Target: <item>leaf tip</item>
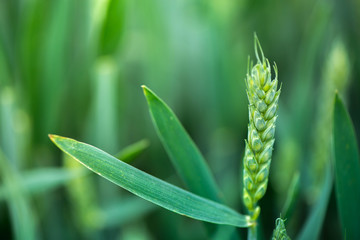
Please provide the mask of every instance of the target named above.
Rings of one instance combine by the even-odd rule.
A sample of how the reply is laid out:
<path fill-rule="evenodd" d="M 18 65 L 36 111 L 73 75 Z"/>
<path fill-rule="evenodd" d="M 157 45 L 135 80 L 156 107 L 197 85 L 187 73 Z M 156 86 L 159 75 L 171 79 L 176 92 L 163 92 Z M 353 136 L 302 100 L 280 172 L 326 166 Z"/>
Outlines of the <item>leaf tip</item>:
<path fill-rule="evenodd" d="M 155 97 L 155 99 L 157 98 L 154 92 L 147 87 L 148 86 L 143 85 L 141 86 L 143 89 L 144 94 L 148 101 L 154 99 Z"/>
<path fill-rule="evenodd" d="M 48 134 L 48 136 L 53 143 L 55 140 L 56 137 L 57 139 L 57 135 L 52 134 Z"/>
<path fill-rule="evenodd" d="M 58 147 L 59 147 L 58 139 L 62 137 L 59 136 L 54 134 L 48 134 L 48 136 L 53 143 Z"/>
<path fill-rule="evenodd" d="M 343 102 L 339 94 L 338 90 L 335 90 L 334 104 L 335 108 L 339 108 L 339 106 L 343 106 Z"/>
<path fill-rule="evenodd" d="M 149 92 L 150 94 L 150 89 L 145 85 L 141 85 L 141 87 L 143 90 L 145 96 L 148 96 Z"/>
<path fill-rule="evenodd" d="M 57 135 L 53 134 L 48 134 L 48 136 L 53 143 L 58 146 L 59 141 L 66 139 L 68 138 Z"/>

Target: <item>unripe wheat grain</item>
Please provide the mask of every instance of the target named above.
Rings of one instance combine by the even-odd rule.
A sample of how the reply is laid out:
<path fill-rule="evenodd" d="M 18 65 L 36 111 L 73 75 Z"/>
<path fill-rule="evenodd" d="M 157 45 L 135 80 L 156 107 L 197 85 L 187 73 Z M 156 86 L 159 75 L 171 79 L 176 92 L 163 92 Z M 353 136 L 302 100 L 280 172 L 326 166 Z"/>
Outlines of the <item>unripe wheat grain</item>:
<path fill-rule="evenodd" d="M 243 200 L 245 205 L 254 218 L 252 219 L 256 219 L 260 212 L 260 208 L 257 206 L 257 202 L 263 197 L 266 191 L 268 182 L 268 178 L 274 142 L 276 116 L 278 105 L 278 101 L 281 89 L 277 90 L 278 82 L 277 78 L 278 74 L 276 65 L 274 64 L 275 78 L 271 80 L 271 68 L 268 59 L 265 58 L 258 39 L 255 34 L 255 50 L 257 61 L 255 66 L 250 65 L 252 71 L 249 71 L 249 65 L 246 80 L 247 94 L 249 102 L 249 114 L 248 137 L 245 143 L 245 154 L 243 162 L 244 167 L 243 174 Z M 261 60 L 258 54 L 258 47 L 261 54 Z"/>

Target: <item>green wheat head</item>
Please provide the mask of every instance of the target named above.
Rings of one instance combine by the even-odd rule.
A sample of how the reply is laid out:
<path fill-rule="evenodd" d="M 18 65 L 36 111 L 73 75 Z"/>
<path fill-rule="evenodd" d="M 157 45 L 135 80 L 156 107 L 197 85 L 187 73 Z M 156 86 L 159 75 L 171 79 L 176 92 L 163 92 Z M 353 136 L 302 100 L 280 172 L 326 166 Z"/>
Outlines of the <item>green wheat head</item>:
<path fill-rule="evenodd" d="M 281 89 L 277 90 L 278 83 L 277 76 L 277 68 L 274 64 L 275 78 L 271 79 L 271 68 L 268 59 L 265 58 L 258 39 L 255 34 L 255 50 L 257 61 L 256 65 L 250 64 L 251 71 L 249 71 L 249 64 L 246 80 L 247 94 L 249 102 L 249 115 L 248 136 L 245 148 L 243 180 L 243 200 L 246 207 L 253 216 L 253 219 L 256 219 L 260 212 L 260 208 L 257 206 L 257 202 L 263 197 L 266 191 L 268 182 L 268 178 L 273 148 L 275 132 L 275 126 L 277 115 L 278 101 Z M 259 58 L 258 48 L 261 54 L 261 59 Z"/>
<path fill-rule="evenodd" d="M 272 240 L 291 240 L 291 239 L 287 234 L 286 228 L 285 227 L 284 220 L 280 218 L 277 218 L 276 221 L 276 227 L 273 233 Z"/>

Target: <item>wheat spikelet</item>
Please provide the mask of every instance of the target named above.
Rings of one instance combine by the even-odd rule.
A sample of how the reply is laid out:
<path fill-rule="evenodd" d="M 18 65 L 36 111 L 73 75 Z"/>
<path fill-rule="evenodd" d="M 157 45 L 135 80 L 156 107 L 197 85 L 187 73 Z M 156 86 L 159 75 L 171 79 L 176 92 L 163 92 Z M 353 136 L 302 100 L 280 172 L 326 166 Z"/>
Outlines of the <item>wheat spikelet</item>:
<path fill-rule="evenodd" d="M 280 218 L 277 218 L 276 221 L 276 227 L 273 233 L 272 240 L 291 240 L 289 236 L 287 234 L 284 222 L 284 220 Z"/>
<path fill-rule="evenodd" d="M 278 81 L 277 78 L 277 68 L 274 64 L 275 78 L 271 80 L 271 68 L 268 60 L 264 56 L 259 42 L 255 34 L 255 50 L 257 61 L 255 67 L 250 64 L 251 72 L 249 72 L 249 65 L 246 80 L 247 94 L 249 102 L 249 114 L 248 137 L 245 146 L 245 154 L 243 162 L 244 167 L 243 174 L 243 200 L 245 205 L 254 218 L 252 219 L 256 219 L 260 212 L 260 208 L 257 206 L 257 202 L 263 197 L 266 191 L 268 182 L 268 177 L 273 148 L 275 131 L 275 124 L 277 116 L 278 101 L 281 89 L 277 90 Z M 258 54 L 258 47 L 261 54 L 261 60 Z"/>

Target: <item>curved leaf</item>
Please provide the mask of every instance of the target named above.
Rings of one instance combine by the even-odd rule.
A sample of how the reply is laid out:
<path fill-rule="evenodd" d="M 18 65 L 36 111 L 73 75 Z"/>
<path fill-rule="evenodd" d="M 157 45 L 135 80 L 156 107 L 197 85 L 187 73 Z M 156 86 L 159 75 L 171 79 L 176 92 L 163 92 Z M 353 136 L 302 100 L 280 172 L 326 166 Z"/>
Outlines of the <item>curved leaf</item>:
<path fill-rule="evenodd" d="M 68 138 L 53 135 L 49 135 L 52 141 L 63 151 L 77 160 L 89 169 L 138 196 L 176 213 L 200 220 L 213 223 L 231 225 L 239 227 L 249 227 L 252 223 L 249 216 L 242 215 L 226 206 L 201 197 L 181 189 L 135 168 L 125 163 L 97 148 L 87 144 Z"/>
<path fill-rule="evenodd" d="M 297 239 L 300 240 L 314 240 L 318 239 L 321 232 L 322 227 L 331 192 L 333 180 L 332 172 L 331 171 L 331 167 L 328 165 L 325 170 L 325 178 L 323 186 L 322 191 L 317 202 L 312 209 L 309 216 L 306 221 Z"/>
<path fill-rule="evenodd" d="M 170 108 L 165 103 L 162 99 L 161 99 L 146 86 L 142 86 L 146 98 L 148 103 L 151 116 L 158 135 L 169 156 L 172 162 L 183 181 L 184 181 L 191 191 L 204 197 L 217 201 L 219 200 L 219 192 L 214 179 L 205 160 L 199 150 L 185 130 L 176 116 Z"/>
<path fill-rule="evenodd" d="M 334 142 L 335 164 L 335 178 L 337 203 L 344 237 L 348 239 L 360 239 L 360 220 L 359 216 L 360 208 L 360 167 L 359 156 L 354 128 L 351 121 L 350 117 L 337 94 L 335 98 L 334 115 Z"/>

